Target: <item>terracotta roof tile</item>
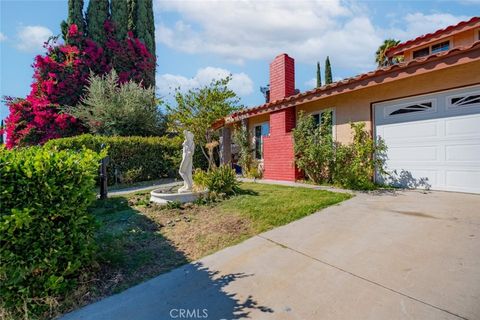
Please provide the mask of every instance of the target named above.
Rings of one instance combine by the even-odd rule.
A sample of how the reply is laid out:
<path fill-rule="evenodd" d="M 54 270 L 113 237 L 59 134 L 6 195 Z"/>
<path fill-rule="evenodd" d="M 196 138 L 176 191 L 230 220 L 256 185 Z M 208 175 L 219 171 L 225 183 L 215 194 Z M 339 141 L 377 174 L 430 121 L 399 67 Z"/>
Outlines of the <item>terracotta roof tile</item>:
<path fill-rule="evenodd" d="M 372 78 L 378 76 L 394 71 L 404 69 L 411 66 L 424 64 L 436 58 L 449 56 L 459 52 L 480 49 L 480 41 L 477 41 L 469 46 L 452 48 L 452 49 L 427 56 L 396 64 L 384 67 L 352 77 L 348 78 L 307 91 L 278 100 L 274 101 L 233 113 L 225 118 L 217 120 L 212 126 L 217 128 L 221 126 L 226 122 L 234 122 L 239 120 L 242 118 L 252 116 L 267 109 L 275 110 L 278 106 L 279 109 L 283 103 L 292 102 L 301 98 L 307 98 L 311 97 L 313 99 L 315 95 L 319 94 L 325 91 L 345 85 L 355 83 L 368 78 Z"/>

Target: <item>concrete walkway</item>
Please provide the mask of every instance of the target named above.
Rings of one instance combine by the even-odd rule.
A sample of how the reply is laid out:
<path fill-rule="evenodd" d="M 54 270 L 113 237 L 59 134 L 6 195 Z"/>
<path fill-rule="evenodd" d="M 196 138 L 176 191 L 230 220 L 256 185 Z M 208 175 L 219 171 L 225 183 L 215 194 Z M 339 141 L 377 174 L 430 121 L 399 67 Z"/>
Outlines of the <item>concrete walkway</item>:
<path fill-rule="evenodd" d="M 156 184 L 147 186 L 143 186 L 131 187 L 120 189 L 107 192 L 109 197 L 114 196 L 116 196 L 128 194 L 135 192 L 139 192 L 157 189 L 158 188 L 168 188 L 180 185 L 184 182 L 180 181 L 173 181 L 172 178 L 161 183 Z"/>
<path fill-rule="evenodd" d="M 258 179 L 242 178 L 238 178 L 239 181 L 244 182 L 270 184 L 288 186 L 297 187 L 301 187 L 319 190 L 325 190 L 335 192 L 347 193 L 351 193 L 353 194 L 356 192 L 351 190 L 346 189 L 342 189 L 330 186 L 324 186 L 305 183 L 288 181 L 283 181 L 264 179 Z"/>
<path fill-rule="evenodd" d="M 238 245 L 230 247 L 99 302 L 67 315 L 63 319 L 113 319 L 117 320 L 180 319 L 351 319 L 480 319 L 480 196 L 458 193 L 401 191 L 372 194 L 359 194 L 354 198 L 292 223 L 254 237 Z"/>

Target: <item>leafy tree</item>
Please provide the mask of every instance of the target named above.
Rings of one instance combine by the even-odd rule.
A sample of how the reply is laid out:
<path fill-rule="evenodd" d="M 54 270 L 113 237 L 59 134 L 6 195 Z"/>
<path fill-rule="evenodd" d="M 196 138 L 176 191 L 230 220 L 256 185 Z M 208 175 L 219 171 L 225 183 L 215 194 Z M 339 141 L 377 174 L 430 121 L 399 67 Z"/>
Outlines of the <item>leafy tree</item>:
<path fill-rule="evenodd" d="M 128 5 L 127 1 L 123 0 L 117 1 L 113 0 L 115 1 L 111 1 L 111 19 L 114 24 L 115 28 L 115 36 L 117 40 L 123 40 L 127 37 L 128 25 Z"/>
<path fill-rule="evenodd" d="M 84 2 L 83 0 L 68 0 L 68 16 L 67 21 L 63 20 L 61 24 L 62 34 L 64 39 L 67 43 L 69 42 L 67 36 L 68 31 L 68 27 L 72 24 L 76 24 L 78 31 L 84 33 L 86 28 L 84 16 L 83 14 Z"/>
<path fill-rule="evenodd" d="M 106 39 L 106 35 L 104 25 L 105 21 L 109 18 L 109 0 L 90 0 L 88 5 L 86 18 L 87 26 L 87 33 L 90 38 L 98 43 L 102 45 L 104 44 Z"/>
<path fill-rule="evenodd" d="M 333 82 L 331 66 L 330 61 L 328 55 L 325 62 L 325 84 L 329 84 Z"/>
<path fill-rule="evenodd" d="M 64 111 L 80 119 L 93 134 L 128 136 L 147 136 L 162 135 L 164 132 L 164 118 L 161 112 L 158 108 L 158 100 L 154 98 L 154 87 L 146 88 L 142 87 L 141 84 L 131 81 L 119 85 L 119 78 L 114 69 L 108 75 L 102 76 L 91 74 L 86 94 L 79 105 L 75 107 L 66 107 Z"/>
<path fill-rule="evenodd" d="M 191 131 L 195 137 L 195 143 L 200 146 L 203 154 L 208 161 L 210 169 L 216 165 L 213 156 L 209 155 L 207 145 L 219 140 L 218 132 L 214 131 L 210 126 L 214 121 L 224 117 L 235 111 L 240 110 L 239 99 L 235 92 L 228 88 L 228 84 L 231 79 L 230 76 L 224 79 L 212 81 L 209 85 L 190 90 L 184 93 L 178 87 L 175 94 L 176 105 L 166 105 L 168 113 L 169 123 L 170 130 L 178 133 L 187 130 Z"/>
<path fill-rule="evenodd" d="M 376 56 L 375 60 L 378 66 L 378 67 L 382 67 L 388 65 L 389 61 L 386 55 L 387 50 L 390 48 L 395 46 L 399 44 L 400 42 L 399 40 L 391 39 L 385 39 L 382 45 L 380 45 L 376 52 L 375 56 Z"/>
<path fill-rule="evenodd" d="M 317 62 L 317 75 L 316 73 L 317 78 L 316 79 L 317 83 L 317 87 L 321 87 L 322 86 L 321 79 L 321 69 L 320 64 L 321 63 Z"/>

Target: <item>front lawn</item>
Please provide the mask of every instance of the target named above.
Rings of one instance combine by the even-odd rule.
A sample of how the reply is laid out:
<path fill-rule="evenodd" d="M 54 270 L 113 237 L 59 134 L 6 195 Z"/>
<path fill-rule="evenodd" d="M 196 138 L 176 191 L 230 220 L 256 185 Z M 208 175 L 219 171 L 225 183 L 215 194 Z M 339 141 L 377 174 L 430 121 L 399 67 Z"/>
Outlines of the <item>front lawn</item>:
<path fill-rule="evenodd" d="M 203 205 L 187 205 L 180 208 L 168 208 L 150 204 L 148 191 L 96 202 L 93 212 L 99 222 L 99 229 L 97 235 L 98 250 L 97 264 L 72 296 L 68 297 L 62 304 L 69 309 L 73 309 L 120 291 L 162 273 L 244 240 L 256 234 L 301 218 L 328 206 L 336 204 L 351 197 L 351 195 L 320 190 L 251 183 L 242 183 L 240 194 L 218 203 Z"/>

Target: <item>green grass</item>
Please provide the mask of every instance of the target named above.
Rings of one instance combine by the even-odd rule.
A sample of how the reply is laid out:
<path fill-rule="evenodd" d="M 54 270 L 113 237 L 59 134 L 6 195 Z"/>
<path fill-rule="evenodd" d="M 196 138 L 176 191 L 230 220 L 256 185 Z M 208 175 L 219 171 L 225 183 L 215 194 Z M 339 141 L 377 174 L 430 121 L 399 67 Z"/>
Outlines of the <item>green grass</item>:
<path fill-rule="evenodd" d="M 262 232 L 288 223 L 301 218 L 326 207 L 336 204 L 352 197 L 350 194 L 342 193 L 336 193 L 328 191 L 294 187 L 251 183 L 245 183 L 241 185 L 242 189 L 251 191 L 227 200 L 220 204 L 221 209 L 227 211 L 234 211 L 250 219 L 256 232 Z"/>
<path fill-rule="evenodd" d="M 96 237 L 98 248 L 95 265 L 85 271 L 83 282 L 70 296 L 63 300 L 61 313 L 75 309 L 109 295 L 120 292 L 134 285 L 160 274 L 229 246 L 236 244 L 259 233 L 304 217 L 321 209 L 348 199 L 352 195 L 319 190 L 253 183 L 242 183 L 240 193 L 223 201 L 200 205 L 162 207 L 149 203 L 150 193 L 146 191 L 110 198 L 104 201 L 98 200 L 90 210 L 97 220 L 99 226 Z"/>

